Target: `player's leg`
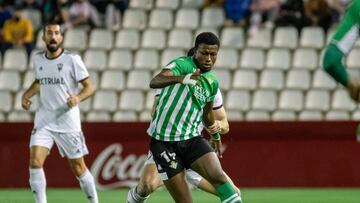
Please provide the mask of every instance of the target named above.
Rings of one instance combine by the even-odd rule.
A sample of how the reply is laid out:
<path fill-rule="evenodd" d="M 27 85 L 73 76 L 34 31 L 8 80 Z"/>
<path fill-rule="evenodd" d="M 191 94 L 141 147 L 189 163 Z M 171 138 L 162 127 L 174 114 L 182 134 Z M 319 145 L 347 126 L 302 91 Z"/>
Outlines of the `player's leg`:
<path fill-rule="evenodd" d="M 82 132 L 74 132 L 72 133 L 57 133 L 54 137 L 55 142 L 57 145 L 60 153 L 62 157 L 66 157 L 68 160 L 71 169 L 79 181 L 81 189 L 85 194 L 88 200 L 92 203 L 98 203 L 98 197 L 95 183 L 94 178 L 88 169 L 86 165 L 83 157 L 88 154 L 88 150 L 86 146 L 84 137 Z"/>
<path fill-rule="evenodd" d="M 52 139 L 49 131 L 45 130 L 39 130 L 33 129 L 32 134 L 30 138 L 30 146 L 29 169 L 29 183 L 35 199 L 35 203 L 47 203 L 46 192 L 46 179 L 43 167 L 45 161 L 53 144 L 53 139 Z"/>
<path fill-rule="evenodd" d="M 212 184 L 215 188 L 221 201 L 225 203 L 230 202 L 236 203 L 241 202 L 241 198 L 234 189 L 232 185 L 225 175 L 223 171 L 219 160 L 217 156 L 213 151 L 213 150 L 206 140 L 202 137 L 191 138 L 191 142 L 186 143 L 187 147 L 186 157 L 187 163 L 192 169 L 198 173 Z"/>
<path fill-rule="evenodd" d="M 146 202 L 152 192 L 156 190 L 159 187 L 163 185 L 163 183 L 159 175 L 154 161 L 151 152 L 149 152 L 148 158 L 145 163 L 141 174 L 140 179 L 136 187 L 130 189 L 128 193 L 127 199 L 128 203 L 139 203 Z"/>
<path fill-rule="evenodd" d="M 187 182 L 185 180 L 185 171 L 181 171 L 183 172 L 178 173 L 174 176 L 167 180 L 164 180 L 164 183 L 167 189 L 176 203 L 190 203 L 192 202 L 191 195 Z"/>

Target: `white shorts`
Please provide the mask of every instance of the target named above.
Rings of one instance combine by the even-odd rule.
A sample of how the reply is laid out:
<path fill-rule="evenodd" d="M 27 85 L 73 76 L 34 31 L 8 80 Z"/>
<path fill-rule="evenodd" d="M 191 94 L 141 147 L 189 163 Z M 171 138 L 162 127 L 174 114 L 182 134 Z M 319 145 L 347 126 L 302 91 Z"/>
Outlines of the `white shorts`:
<path fill-rule="evenodd" d="M 54 143 L 55 142 L 59 150 L 60 155 L 69 159 L 75 159 L 80 158 L 89 153 L 88 151 L 83 134 L 82 132 L 77 132 L 63 133 L 52 131 L 43 128 L 39 130 L 33 129 L 30 140 L 30 147 L 35 146 L 42 146 L 48 148 L 50 151 Z"/>
<path fill-rule="evenodd" d="M 196 172 L 191 169 L 186 169 L 185 174 L 185 175 L 187 182 L 197 187 L 202 179 L 204 178 Z M 151 164 L 155 164 L 155 162 L 153 158 L 153 156 L 150 150 L 148 152 L 148 156 L 146 162 L 145 160 L 144 166 Z"/>

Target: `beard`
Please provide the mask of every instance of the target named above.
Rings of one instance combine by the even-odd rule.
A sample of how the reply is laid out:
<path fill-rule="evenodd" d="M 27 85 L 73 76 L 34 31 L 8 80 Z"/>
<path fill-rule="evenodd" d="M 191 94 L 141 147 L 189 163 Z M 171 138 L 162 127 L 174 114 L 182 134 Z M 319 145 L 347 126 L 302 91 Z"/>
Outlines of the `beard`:
<path fill-rule="evenodd" d="M 47 50 L 51 52 L 55 52 L 61 47 L 62 43 L 60 43 L 55 46 L 50 45 L 52 44 L 47 44 L 46 46 Z"/>

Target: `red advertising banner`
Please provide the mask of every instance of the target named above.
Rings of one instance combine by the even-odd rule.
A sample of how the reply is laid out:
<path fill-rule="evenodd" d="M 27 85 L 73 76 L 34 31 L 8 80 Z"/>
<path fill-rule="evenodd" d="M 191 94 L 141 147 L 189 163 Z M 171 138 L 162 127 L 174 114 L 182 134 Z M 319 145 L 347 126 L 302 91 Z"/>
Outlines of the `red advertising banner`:
<path fill-rule="evenodd" d="M 241 187 L 360 187 L 360 143 L 356 142 L 355 130 L 358 123 L 352 122 L 236 122 L 230 124 L 231 128 L 229 134 L 223 137 L 224 149 L 224 154 L 221 160 L 224 170 L 228 173 L 235 183 Z M 83 130 L 90 153 L 86 158 L 87 164 L 93 174 L 99 188 L 104 189 L 134 186 L 137 183 L 143 164 L 146 159 L 150 138 L 145 134 L 149 123 L 84 123 Z M 29 140 L 32 124 L 26 123 L 0 123 L 0 187 L 28 187 L 28 176 Z M 78 182 L 71 172 L 67 162 L 60 157 L 55 146 L 51 152 L 45 164 L 45 170 L 47 181 L 49 187 L 78 187 Z"/>

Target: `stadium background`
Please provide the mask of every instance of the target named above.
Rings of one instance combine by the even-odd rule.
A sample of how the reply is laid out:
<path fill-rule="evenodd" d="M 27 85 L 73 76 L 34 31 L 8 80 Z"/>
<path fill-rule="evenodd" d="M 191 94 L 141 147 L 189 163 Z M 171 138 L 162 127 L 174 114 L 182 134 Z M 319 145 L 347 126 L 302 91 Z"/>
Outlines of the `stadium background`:
<path fill-rule="evenodd" d="M 230 134 L 224 137 L 226 148 L 222 162 L 224 168 L 243 191 L 245 202 L 360 202 L 360 197 L 357 193 L 360 186 L 359 163 L 358 158 L 360 147 L 356 140 L 356 128 L 360 115 L 360 106 L 350 100 L 345 90 L 333 82 L 321 69 L 321 56 L 325 45 L 336 28 L 336 24 L 325 32 L 323 28 L 316 26 L 305 27 L 300 30 L 293 26 L 269 28 L 261 27 L 254 33 L 243 27 L 224 27 L 225 13 L 223 9 L 215 6 L 203 8 L 201 0 L 130 0 L 129 7 L 121 17 L 120 24 L 115 30 L 111 29 L 82 27 L 68 28 L 63 46 L 82 55 L 85 63 L 97 88 L 95 96 L 81 104 L 84 131 L 91 154 L 87 158 L 88 165 L 95 174 L 99 189 L 111 189 L 100 193 L 100 197 L 109 198 L 106 202 L 125 201 L 125 192 L 113 189 L 134 185 L 138 179 L 141 165 L 145 159 L 149 140 L 145 133 L 149 119 L 154 92 L 148 88 L 149 81 L 170 59 L 184 54 L 192 45 L 194 37 L 202 31 L 212 31 L 220 37 L 221 45 L 215 70 L 220 82 L 225 105 L 230 123 Z M 34 76 L 30 61 L 33 54 L 44 47 L 39 31 L 35 40 L 36 48 L 29 57 L 24 49 L 10 49 L 1 57 L 0 80 L 0 202 L 31 202 L 31 194 L 28 188 L 28 141 L 37 104 L 37 97 L 30 113 L 21 109 L 21 93 L 33 82 Z M 45 167 L 49 188 L 78 187 L 77 180 L 73 178 L 65 160 L 60 159 L 57 150 L 53 149 Z M 86 202 L 76 190 L 49 190 L 50 199 L 62 202 Z M 352 75 L 360 76 L 360 41 L 345 61 Z M 195 202 L 217 202 L 216 198 L 209 196 L 202 192 L 195 191 Z M 155 196 L 150 201 L 157 202 L 164 198 L 163 202 L 170 202 L 168 193 L 161 191 L 161 196 Z M 23 12 L 40 28 L 36 12 Z M 255 189 L 260 187 L 276 189 Z M 205 201 L 196 199 L 205 197 Z"/>

